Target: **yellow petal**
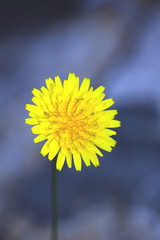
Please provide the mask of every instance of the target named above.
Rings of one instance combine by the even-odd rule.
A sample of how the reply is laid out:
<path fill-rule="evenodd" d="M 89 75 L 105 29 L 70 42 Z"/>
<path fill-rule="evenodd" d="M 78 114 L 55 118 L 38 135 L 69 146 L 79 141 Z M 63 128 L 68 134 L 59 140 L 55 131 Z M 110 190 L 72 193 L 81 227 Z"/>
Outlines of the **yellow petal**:
<path fill-rule="evenodd" d="M 80 149 L 81 155 L 84 162 L 87 167 L 90 166 L 90 162 L 87 151 L 84 149 Z"/>
<path fill-rule="evenodd" d="M 99 105 L 95 107 L 95 111 L 102 111 L 110 107 L 115 103 L 113 99 L 107 99 L 103 101 L 99 104 Z"/>
<path fill-rule="evenodd" d="M 39 121 L 35 118 L 27 118 L 26 120 L 25 118 L 25 123 L 30 125 L 34 125 L 39 124 Z"/>
<path fill-rule="evenodd" d="M 26 110 L 27 110 L 37 115 L 42 116 L 44 115 L 44 113 L 42 109 L 37 106 L 29 104 L 26 104 L 26 108 L 25 106 Z"/>
<path fill-rule="evenodd" d="M 44 133 L 45 129 L 45 128 L 40 125 L 37 125 L 33 127 L 32 126 L 31 130 L 33 134 L 39 134 Z"/>
<path fill-rule="evenodd" d="M 80 87 L 79 94 L 79 96 L 83 95 L 88 91 L 90 84 L 90 79 L 88 78 L 84 78 Z"/>
<path fill-rule="evenodd" d="M 72 89 L 71 87 L 71 91 L 73 91 L 73 94 L 77 94 L 79 89 L 79 78 L 74 75 L 76 74 L 72 73 L 69 73 L 68 78 L 68 82 L 71 83 Z"/>
<path fill-rule="evenodd" d="M 61 80 L 59 76 L 56 76 L 55 79 L 55 84 L 57 89 L 61 91 L 63 87 L 62 84 Z"/>
<path fill-rule="evenodd" d="M 93 96 L 97 97 L 102 93 L 104 93 L 102 92 L 106 89 L 105 88 L 104 86 L 101 86 L 99 87 L 93 91 Z"/>
<path fill-rule="evenodd" d="M 116 128 L 121 126 L 121 122 L 118 120 L 112 120 L 108 125 L 107 127 L 110 128 Z"/>
<path fill-rule="evenodd" d="M 48 89 L 43 86 L 40 88 L 44 95 L 47 94 L 48 96 L 49 92 Z"/>
<path fill-rule="evenodd" d="M 49 152 L 49 147 L 48 146 L 50 141 L 47 141 L 43 146 L 41 149 L 41 151 L 40 151 L 43 156 L 46 156 Z"/>
<path fill-rule="evenodd" d="M 102 135 L 104 132 L 104 136 L 105 134 L 109 136 L 115 135 L 118 134 L 114 131 L 110 129 L 103 129 L 102 131 Z"/>
<path fill-rule="evenodd" d="M 41 106 L 41 99 L 37 97 L 33 97 L 32 100 L 33 103 L 38 106 Z"/>
<path fill-rule="evenodd" d="M 111 147 L 115 146 L 117 142 L 112 138 L 108 136 L 109 137 L 103 138 L 104 142 L 109 144 Z"/>
<path fill-rule="evenodd" d="M 90 87 L 89 91 L 85 94 L 85 100 L 86 102 L 91 99 L 92 99 L 93 89 L 93 87 Z"/>
<path fill-rule="evenodd" d="M 91 155 L 90 158 L 91 161 L 94 166 L 97 167 L 99 166 L 99 161 L 96 155 L 95 153 L 95 155 Z"/>
<path fill-rule="evenodd" d="M 104 156 L 103 155 L 100 151 L 94 144 L 95 143 L 93 143 L 89 141 L 85 141 L 83 142 L 87 144 L 85 144 L 87 150 L 91 152 L 96 153 L 100 156 Z"/>
<path fill-rule="evenodd" d="M 34 87 L 32 91 L 31 91 L 34 96 L 37 97 L 41 98 L 42 96 L 42 92 L 39 90 L 35 88 Z"/>
<path fill-rule="evenodd" d="M 48 89 L 48 90 L 52 92 L 52 91 L 54 87 L 54 81 L 50 78 L 49 78 L 45 80 L 46 85 Z"/>
<path fill-rule="evenodd" d="M 65 154 L 64 156 L 61 152 L 61 150 L 58 155 L 58 156 L 56 164 L 56 169 L 60 171 L 61 171 L 62 168 L 64 164 L 65 160 Z"/>
<path fill-rule="evenodd" d="M 66 156 L 66 161 L 69 168 L 73 167 L 72 166 L 72 155 L 70 151 L 67 151 Z"/>
<path fill-rule="evenodd" d="M 46 140 L 46 136 L 42 135 L 38 135 L 35 139 L 34 137 L 34 141 L 33 139 L 34 143 L 36 143 Z"/>
<path fill-rule="evenodd" d="M 37 115 L 31 112 L 29 112 L 28 115 L 29 116 L 33 118 L 37 118 Z"/>
<path fill-rule="evenodd" d="M 56 156 L 60 148 L 60 146 L 58 142 L 54 139 L 52 140 L 51 141 L 49 145 L 49 147 L 50 153 L 49 151 L 48 159 L 51 160 Z"/>
<path fill-rule="evenodd" d="M 95 145 L 104 150 L 110 152 L 112 151 L 112 149 L 109 143 L 104 141 L 104 140 L 101 139 L 103 138 L 99 138 L 98 135 L 93 141 Z"/>
<path fill-rule="evenodd" d="M 78 151 L 74 154 L 73 153 L 73 157 L 75 168 L 77 171 L 81 171 L 82 166 L 82 162 L 81 157 Z"/>
<path fill-rule="evenodd" d="M 116 110 L 107 110 L 105 111 L 96 113 L 95 115 L 99 116 L 99 121 L 106 121 L 111 120 L 115 117 L 114 116 L 118 114 L 118 111 Z"/>

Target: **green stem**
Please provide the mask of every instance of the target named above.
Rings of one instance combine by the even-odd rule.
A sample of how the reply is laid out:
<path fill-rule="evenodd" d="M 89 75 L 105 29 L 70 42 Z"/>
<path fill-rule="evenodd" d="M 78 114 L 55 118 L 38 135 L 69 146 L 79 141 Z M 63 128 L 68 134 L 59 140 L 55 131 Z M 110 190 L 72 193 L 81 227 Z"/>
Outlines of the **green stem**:
<path fill-rule="evenodd" d="M 57 176 L 56 163 L 56 159 L 53 159 L 52 161 L 52 165 L 51 172 L 52 170 L 51 177 L 51 203 L 52 207 L 51 205 L 52 211 L 51 209 L 52 213 L 52 233 L 51 240 L 58 240 L 58 234 L 57 230 L 58 220 L 58 216 L 57 199 Z"/>

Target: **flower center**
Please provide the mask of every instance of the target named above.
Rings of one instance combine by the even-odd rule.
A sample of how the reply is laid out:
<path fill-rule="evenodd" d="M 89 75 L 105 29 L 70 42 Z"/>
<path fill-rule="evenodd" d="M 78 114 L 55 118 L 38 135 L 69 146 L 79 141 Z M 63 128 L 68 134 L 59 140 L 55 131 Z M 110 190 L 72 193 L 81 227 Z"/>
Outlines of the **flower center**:
<path fill-rule="evenodd" d="M 61 116 L 57 117 L 57 129 L 56 129 L 60 138 L 64 138 L 65 135 L 67 139 L 68 138 L 69 138 L 71 142 L 75 141 L 75 140 L 84 138 L 84 133 L 85 135 L 85 137 L 89 137 L 89 133 L 88 128 L 89 130 L 88 121 L 88 117 L 84 116 L 81 116 L 81 118 L 79 118 L 75 116 L 69 116 L 64 114 L 64 116 Z"/>
<path fill-rule="evenodd" d="M 72 107 L 66 104 L 63 106 L 58 105 L 60 106 L 59 107 L 53 114 L 51 118 L 50 125 L 50 127 L 55 138 L 58 142 L 62 143 L 62 145 L 67 147 L 75 144 L 84 145 L 84 140 L 91 140 L 95 135 L 98 125 L 94 118 L 93 117 L 94 115 L 92 110 L 92 106 L 88 105 L 87 107 L 82 105 L 83 107 L 82 109 L 80 105 L 81 100 L 77 101 L 78 100 L 75 101 Z"/>

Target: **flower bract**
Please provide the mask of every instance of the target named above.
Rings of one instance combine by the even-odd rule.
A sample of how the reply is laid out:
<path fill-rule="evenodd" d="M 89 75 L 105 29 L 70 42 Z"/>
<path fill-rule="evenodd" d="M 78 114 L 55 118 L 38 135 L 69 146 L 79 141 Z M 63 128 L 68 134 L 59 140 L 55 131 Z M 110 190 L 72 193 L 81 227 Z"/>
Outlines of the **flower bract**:
<path fill-rule="evenodd" d="M 32 100 L 33 104 L 26 104 L 26 108 L 29 112 L 29 118 L 25 119 L 25 124 L 34 125 L 31 129 L 32 133 L 38 135 L 34 140 L 35 143 L 46 140 L 41 150 L 41 154 L 44 156 L 48 155 L 48 159 L 51 160 L 55 159 L 56 163 L 56 169 L 61 170 L 66 161 L 68 167 L 71 168 L 73 163 L 77 171 L 81 171 L 82 167 L 82 160 L 87 167 L 92 163 L 95 167 L 99 166 L 99 160 L 97 155 L 102 156 L 103 155 L 100 149 L 110 152 L 117 142 L 110 136 L 116 135 L 116 132 L 110 128 L 115 128 L 120 126 L 120 121 L 114 119 L 115 115 L 118 113 L 117 110 L 108 110 L 114 103 L 113 99 L 104 99 L 105 96 L 104 91 L 105 87 L 101 86 L 94 90 L 90 85 L 90 78 L 84 78 L 80 86 L 79 78 L 73 73 L 70 73 L 67 80 L 62 83 L 60 77 L 56 76 L 53 81 L 51 78 L 45 79 L 46 87 L 42 86 L 39 90 L 34 88 L 32 91 L 33 96 Z"/>

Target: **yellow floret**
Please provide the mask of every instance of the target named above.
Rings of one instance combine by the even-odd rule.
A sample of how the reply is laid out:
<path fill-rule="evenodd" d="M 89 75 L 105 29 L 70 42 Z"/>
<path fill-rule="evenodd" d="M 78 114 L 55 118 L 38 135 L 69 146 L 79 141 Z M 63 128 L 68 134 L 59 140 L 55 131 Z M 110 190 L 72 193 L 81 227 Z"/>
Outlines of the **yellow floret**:
<path fill-rule="evenodd" d="M 120 121 L 114 119 L 115 115 L 118 113 L 117 110 L 108 110 L 114 103 L 114 99 L 107 99 L 103 100 L 105 96 L 104 92 L 105 88 L 101 86 L 94 90 L 90 85 L 90 78 L 84 78 L 80 86 L 79 79 L 74 73 L 70 73 L 67 80 L 62 83 L 60 77 L 56 76 L 53 81 L 51 78 L 45 79 L 46 87 L 42 86 L 39 90 L 34 88 L 32 91 L 33 95 L 32 102 L 33 100 L 34 105 L 30 104 L 26 104 L 26 108 L 29 112 L 30 117 L 25 120 L 25 124 L 36 125 L 31 128 L 33 134 L 39 134 L 34 140 L 35 143 L 46 140 L 41 150 L 41 154 L 45 157 L 48 153 L 48 159 L 53 160 L 57 155 L 56 166 L 57 170 L 61 170 L 66 161 L 68 168 L 72 168 L 72 162 L 73 162 L 76 170 L 81 172 L 82 166 L 82 160 L 87 167 L 92 163 L 95 167 L 99 166 L 99 161 L 97 155 L 102 157 L 103 155 L 100 149 L 111 152 L 113 147 L 116 145 L 116 141 L 111 136 L 117 133 L 109 128 L 115 128 L 120 126 Z"/>

